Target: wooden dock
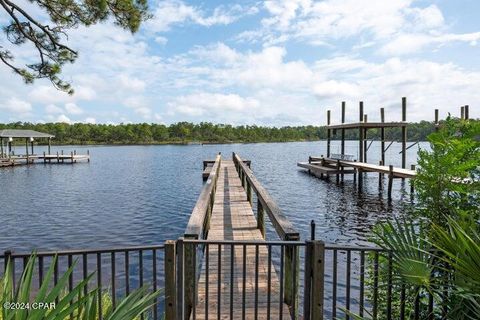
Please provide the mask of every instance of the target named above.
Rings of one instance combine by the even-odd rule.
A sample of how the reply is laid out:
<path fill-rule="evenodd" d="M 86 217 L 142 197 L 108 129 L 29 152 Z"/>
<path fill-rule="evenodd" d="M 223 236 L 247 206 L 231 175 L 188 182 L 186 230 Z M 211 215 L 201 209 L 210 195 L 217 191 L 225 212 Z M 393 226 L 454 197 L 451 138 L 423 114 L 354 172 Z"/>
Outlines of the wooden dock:
<path fill-rule="evenodd" d="M 170 242 L 166 243 L 166 261 L 175 261 L 174 257 L 179 258 L 181 262 L 177 262 L 181 269 L 177 271 L 169 262 L 165 265 L 166 273 L 173 274 L 177 273 L 181 278 L 169 278 L 165 286 L 166 306 L 166 319 L 175 319 L 179 314 L 184 319 L 296 319 L 299 313 L 298 306 L 299 276 L 299 234 L 265 189 L 255 177 L 250 167 L 250 161 L 244 160 L 234 153 L 231 160 L 224 160 L 219 153 L 215 161 L 204 161 L 204 170 L 210 166 L 208 178 L 193 209 L 182 240 L 176 246 Z M 278 236 L 276 245 L 279 252 L 274 250 L 274 243 L 266 241 L 265 217 L 268 217 Z M 257 215 L 253 210 L 253 198 L 256 194 Z M 279 254 L 280 262 L 274 259 Z"/>
<path fill-rule="evenodd" d="M 255 271 L 256 249 L 250 245 L 246 250 L 246 269 L 245 307 L 242 299 L 243 279 L 239 275 L 243 274 L 243 251 L 239 245 L 234 250 L 233 256 L 229 247 L 221 247 L 221 262 L 218 261 L 218 246 L 213 245 L 209 247 L 208 307 L 208 316 L 205 304 L 206 298 L 206 262 L 202 263 L 200 278 L 198 285 L 198 296 L 196 314 L 196 319 L 217 319 L 218 308 L 220 307 L 221 319 L 230 319 L 230 309 L 234 310 L 233 319 L 253 319 L 255 311 L 257 311 L 257 319 L 279 319 L 280 285 L 276 272 L 271 272 L 271 301 L 270 318 L 267 317 L 268 259 L 268 251 L 266 246 L 258 246 L 258 308 L 255 310 Z M 263 235 L 257 226 L 257 221 L 233 162 L 224 160 L 220 166 L 220 170 L 207 240 L 233 240 L 246 241 L 257 240 L 264 241 Z M 218 302 L 218 275 L 222 276 L 221 295 L 222 299 Z M 284 319 L 290 318 L 288 306 L 283 302 L 283 311 Z M 234 256 L 233 283 L 230 282 L 232 269 L 230 258 Z M 232 288 L 234 299 L 231 305 L 229 296 Z M 275 270 L 272 264 L 270 270 Z M 241 314 L 244 309 L 245 315 Z"/>
<path fill-rule="evenodd" d="M 387 189 L 388 199 L 392 199 L 392 194 L 393 180 L 398 178 L 403 179 L 415 179 L 417 173 L 413 164 L 411 169 L 398 168 L 391 165 L 387 166 L 383 165 L 381 161 L 379 165 L 364 162 L 350 161 L 339 159 L 326 158 L 322 156 L 318 157 L 310 156 L 308 162 L 298 162 L 297 166 L 308 170 L 309 173 L 317 177 L 322 179 L 326 177 L 328 178 L 332 175 L 336 176 L 337 183 L 343 180 L 344 175 L 353 174 L 355 180 L 358 174 L 358 180 L 359 188 L 361 188 L 363 172 L 369 172 L 378 173 L 379 177 L 379 187 L 381 190 L 384 176 L 388 176 L 388 185 Z M 411 193 L 413 194 L 414 188 L 413 182 L 410 182 Z"/>
<path fill-rule="evenodd" d="M 42 154 L 20 155 L 11 155 L 8 157 L 0 158 L 0 167 L 16 166 L 20 165 L 24 165 L 37 163 L 60 164 L 72 164 L 83 161 L 90 162 L 90 155 L 88 151 L 87 154 L 76 154 L 76 152 L 72 152 L 68 154 L 64 154 L 63 153 L 51 154 Z"/>
<path fill-rule="evenodd" d="M 211 171 L 215 163 L 215 160 L 204 160 L 203 163 L 203 169 L 202 176 L 203 180 L 207 180 L 209 177 Z M 243 160 L 243 161 L 249 168 L 251 165 L 251 161 L 249 160 Z"/>
<path fill-rule="evenodd" d="M 385 174 L 392 174 L 394 178 L 416 178 L 416 171 L 414 170 L 405 169 L 391 166 L 378 165 L 362 162 L 350 161 L 319 157 L 310 157 L 310 162 L 301 162 L 297 163 L 297 166 L 307 169 L 320 172 L 326 175 L 333 175 L 354 173 L 354 169 L 366 172 L 373 172 Z"/>

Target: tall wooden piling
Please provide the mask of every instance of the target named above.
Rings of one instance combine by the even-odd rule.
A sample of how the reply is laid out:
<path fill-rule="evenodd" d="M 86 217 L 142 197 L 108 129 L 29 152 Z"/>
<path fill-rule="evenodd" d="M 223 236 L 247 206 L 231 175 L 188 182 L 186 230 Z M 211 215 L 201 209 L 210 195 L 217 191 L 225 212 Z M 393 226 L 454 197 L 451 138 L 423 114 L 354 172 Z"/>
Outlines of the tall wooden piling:
<path fill-rule="evenodd" d="M 439 123 L 439 110 L 437 109 L 435 109 L 435 123 L 434 121 L 435 126 L 435 130 L 438 131 L 439 127 L 438 129 Z"/>
<path fill-rule="evenodd" d="M 341 154 L 343 158 L 345 154 L 345 130 L 343 127 L 341 130 Z M 345 118 L 346 104 L 344 100 L 342 103 L 342 104 L 341 123 L 344 124 L 345 122 Z M 344 180 L 344 176 L 343 172 L 344 170 L 342 165 L 342 170 L 341 179 L 342 183 Z"/>
<path fill-rule="evenodd" d="M 363 152 L 364 154 L 363 147 L 363 141 L 364 139 L 363 134 L 364 132 L 362 127 L 360 127 L 359 132 L 359 162 L 364 162 L 363 159 Z M 360 101 L 359 106 L 359 122 L 363 122 L 364 118 L 364 108 L 363 101 Z"/>
<path fill-rule="evenodd" d="M 363 162 L 368 162 L 367 159 L 368 145 L 367 134 L 368 130 L 366 127 L 364 130 L 364 151 Z M 364 121 L 362 122 L 367 123 L 368 121 L 368 117 L 366 113 L 364 116 Z"/>
<path fill-rule="evenodd" d="M 412 197 L 414 193 L 414 179 L 411 179 L 410 182 L 410 190 Z M 416 169 L 416 167 L 413 163 L 411 166 L 411 170 L 415 171 Z"/>
<path fill-rule="evenodd" d="M 378 185 L 380 191 L 381 190 L 383 189 L 383 175 L 380 171 L 379 173 L 379 181 Z M 382 160 L 380 160 L 379 163 L 380 166 L 383 166 L 384 164 Z"/>
<path fill-rule="evenodd" d="M 402 130 L 402 168 L 406 168 L 406 153 L 407 133 L 407 127 L 403 125 Z M 402 122 L 406 122 L 407 121 L 406 116 L 406 112 L 407 102 L 406 97 L 402 97 Z"/>
<path fill-rule="evenodd" d="M 385 127 L 382 126 L 380 130 L 381 136 L 381 160 L 384 165 L 385 161 Z M 384 123 L 385 121 L 385 111 L 383 107 L 381 109 L 380 107 L 380 112 L 381 122 Z"/>
<path fill-rule="evenodd" d="M 393 178 L 394 180 L 393 169 L 393 165 L 390 165 L 389 168 L 388 186 L 388 200 L 391 200 L 392 198 Z"/>
<path fill-rule="evenodd" d="M 459 109 L 461 109 L 461 118 L 462 120 L 465 119 L 465 107 L 463 106 Z"/>
<path fill-rule="evenodd" d="M 363 141 L 364 139 L 364 131 L 362 127 L 360 125 L 359 132 L 359 162 L 364 162 L 364 149 L 363 151 L 364 145 Z M 359 118 L 360 122 L 363 122 L 364 118 L 364 108 L 363 101 L 360 101 L 359 106 Z M 359 189 L 361 188 L 363 179 L 361 170 L 357 169 L 358 175 L 358 183 Z"/>
<path fill-rule="evenodd" d="M 330 156 L 331 140 L 331 129 L 327 127 L 327 158 L 331 157 Z M 330 126 L 331 122 L 331 111 L 329 110 L 327 110 L 327 126 Z"/>
<path fill-rule="evenodd" d="M 465 105 L 464 108 L 464 112 L 465 120 L 468 120 L 469 118 L 469 105 Z"/>

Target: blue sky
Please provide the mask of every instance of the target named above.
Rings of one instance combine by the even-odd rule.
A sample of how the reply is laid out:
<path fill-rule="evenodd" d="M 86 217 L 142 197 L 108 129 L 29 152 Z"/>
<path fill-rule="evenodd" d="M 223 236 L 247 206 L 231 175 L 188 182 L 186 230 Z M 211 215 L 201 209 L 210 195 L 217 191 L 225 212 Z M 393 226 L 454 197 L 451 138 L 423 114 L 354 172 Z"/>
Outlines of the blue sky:
<path fill-rule="evenodd" d="M 333 122 L 338 122 L 341 101 L 347 101 L 347 120 L 357 120 L 358 101 L 363 100 L 371 121 L 379 119 L 379 107 L 386 107 L 386 121 L 400 120 L 401 96 L 408 97 L 408 120 L 432 120 L 435 107 L 444 117 L 448 112 L 458 115 L 460 105 L 470 104 L 471 117 L 480 117 L 480 41 L 480 1 L 338 0 L 209 1 L 151 1 L 153 18 L 144 24 L 139 32 L 133 35 L 108 23 L 71 30 L 69 44 L 81 53 L 75 64 L 66 66 L 62 75 L 74 85 L 76 92 L 72 97 L 57 91 L 45 80 L 27 86 L 5 66 L 0 65 L 0 121 L 120 123 L 154 122 L 167 124 L 180 121 L 270 125 L 278 126 L 311 124 L 320 125 L 325 123 L 327 109 L 333 109 Z M 28 61 L 32 52 L 29 47 L 12 48 L 19 62 Z M 44 22 L 47 18 L 39 9 L 27 3 L 33 13 Z M 5 38 L 0 36 L 0 46 L 8 47 Z M 5 25 L 5 15 L 0 12 L 0 24 Z"/>

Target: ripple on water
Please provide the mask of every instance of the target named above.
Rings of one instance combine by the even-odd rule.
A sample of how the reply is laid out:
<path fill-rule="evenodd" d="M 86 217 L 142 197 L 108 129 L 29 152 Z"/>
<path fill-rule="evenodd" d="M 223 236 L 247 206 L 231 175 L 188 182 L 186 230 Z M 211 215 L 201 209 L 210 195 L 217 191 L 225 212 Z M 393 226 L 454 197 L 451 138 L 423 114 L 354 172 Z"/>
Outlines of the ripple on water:
<path fill-rule="evenodd" d="M 312 177 L 296 167 L 297 161 L 305 161 L 309 155 L 319 155 L 325 152 L 325 144 L 320 142 L 301 142 L 297 143 L 243 144 L 200 146 L 107 146 L 89 147 L 93 159 L 89 164 L 65 165 L 40 165 L 2 169 L 0 175 L 2 190 L 0 194 L 0 219 L 3 231 L 0 235 L 0 251 L 11 247 L 17 251 L 81 248 L 103 247 L 160 243 L 168 239 L 177 238 L 183 231 L 202 187 L 201 175 L 203 159 L 213 159 L 217 152 L 222 152 L 224 157 L 230 157 L 234 150 L 244 158 L 252 160 L 252 168 L 258 178 L 267 188 L 284 212 L 299 230 L 303 238 L 309 237 L 310 228 L 309 224 L 312 219 L 317 222 L 316 237 L 332 243 L 366 244 L 371 228 L 375 223 L 401 213 L 403 204 L 410 199 L 399 190 L 408 190 L 408 182 L 394 181 L 394 200 L 388 205 L 384 194 L 378 192 L 378 178 L 374 174 L 365 179 L 364 193 L 358 194 L 351 177 L 346 177 L 344 186 L 338 186 Z M 387 154 L 387 161 L 399 165 L 398 153 L 399 146 L 394 143 Z M 414 163 L 416 151 L 414 147 L 409 150 L 408 158 Z M 378 162 L 378 156 L 372 151 L 368 159 L 373 163 Z M 275 237 L 274 231 L 269 227 L 269 236 Z M 84 152 L 86 147 L 71 147 Z M 338 142 L 334 142 L 331 150 L 336 150 Z M 355 148 L 357 144 L 347 144 L 347 148 Z M 378 150 L 374 142 L 370 150 Z"/>

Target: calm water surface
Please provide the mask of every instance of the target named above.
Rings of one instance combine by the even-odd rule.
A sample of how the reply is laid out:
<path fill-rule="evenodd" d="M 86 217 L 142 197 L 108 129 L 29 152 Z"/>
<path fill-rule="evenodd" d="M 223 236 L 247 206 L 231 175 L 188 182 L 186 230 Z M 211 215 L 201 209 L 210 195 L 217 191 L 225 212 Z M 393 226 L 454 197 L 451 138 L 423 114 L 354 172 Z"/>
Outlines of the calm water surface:
<path fill-rule="evenodd" d="M 309 155 L 325 154 L 326 142 L 298 142 L 292 143 L 166 146 L 89 146 L 92 162 L 73 165 L 36 165 L 0 169 L 0 250 L 13 249 L 19 253 L 35 249 L 48 250 L 153 244 L 158 244 L 167 239 L 174 239 L 182 234 L 202 186 L 202 160 L 214 158 L 218 151 L 230 159 L 232 151 L 239 153 L 243 159 L 252 159 L 252 169 L 258 178 L 267 188 L 288 217 L 300 231 L 303 239 L 309 236 L 309 223 L 313 218 L 317 225 L 316 237 L 332 243 L 363 244 L 368 241 L 369 232 L 375 223 L 399 214 L 410 201 L 408 181 L 395 180 L 394 185 L 394 198 L 391 204 L 387 202 L 386 195 L 378 191 L 378 176 L 370 173 L 364 181 L 364 192 L 359 194 L 352 182 L 352 177 L 346 177 L 344 186 L 337 186 L 334 182 L 326 182 L 310 176 L 296 166 L 297 161 L 306 161 Z M 387 153 L 387 164 L 401 165 L 400 144 L 394 143 Z M 380 146 L 374 141 L 369 151 L 369 162 L 378 163 Z M 408 150 L 408 167 L 416 161 L 417 146 Z M 357 142 L 347 142 L 347 151 L 356 156 L 358 151 Z M 65 150 L 76 149 L 80 153 L 86 153 L 87 147 L 61 147 Z M 339 152 L 339 142 L 333 142 L 332 152 Z M 36 152 L 44 152 L 40 146 Z"/>

